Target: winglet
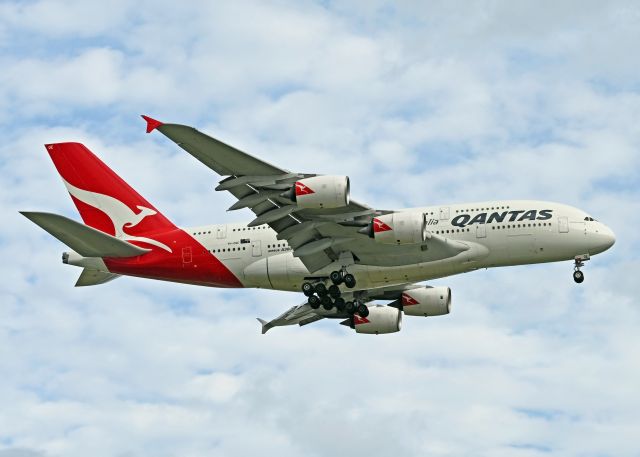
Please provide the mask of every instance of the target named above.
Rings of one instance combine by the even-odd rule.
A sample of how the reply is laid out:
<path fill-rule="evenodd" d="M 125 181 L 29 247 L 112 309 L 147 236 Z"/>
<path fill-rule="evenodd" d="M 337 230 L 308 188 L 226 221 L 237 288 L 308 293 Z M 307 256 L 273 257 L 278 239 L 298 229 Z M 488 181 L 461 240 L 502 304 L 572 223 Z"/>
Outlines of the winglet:
<path fill-rule="evenodd" d="M 150 117 L 145 115 L 141 115 L 142 118 L 147 122 L 146 131 L 148 133 L 150 133 L 155 129 L 163 125 L 163 123 Z"/>
<path fill-rule="evenodd" d="M 262 326 L 262 334 L 264 334 L 270 329 L 274 326 L 273 325 L 266 321 L 260 318 L 257 318 L 257 319 L 260 323 Z"/>

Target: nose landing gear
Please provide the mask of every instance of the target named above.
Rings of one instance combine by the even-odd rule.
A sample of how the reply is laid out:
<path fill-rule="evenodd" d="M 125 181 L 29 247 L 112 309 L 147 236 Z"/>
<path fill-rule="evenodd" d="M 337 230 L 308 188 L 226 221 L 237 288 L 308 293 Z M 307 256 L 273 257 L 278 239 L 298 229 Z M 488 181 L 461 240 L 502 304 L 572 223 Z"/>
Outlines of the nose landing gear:
<path fill-rule="evenodd" d="M 575 257 L 574 262 L 574 267 L 573 278 L 576 283 L 582 283 L 584 280 L 584 274 L 580 269 L 584 266 L 584 262 L 590 259 L 589 254 L 580 255 Z"/>

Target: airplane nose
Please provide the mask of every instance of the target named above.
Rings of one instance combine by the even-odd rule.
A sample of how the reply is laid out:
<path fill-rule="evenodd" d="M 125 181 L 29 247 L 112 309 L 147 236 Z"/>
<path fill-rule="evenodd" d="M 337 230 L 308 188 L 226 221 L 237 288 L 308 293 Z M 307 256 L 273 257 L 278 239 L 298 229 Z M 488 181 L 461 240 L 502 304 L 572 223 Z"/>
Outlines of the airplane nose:
<path fill-rule="evenodd" d="M 616 238 L 614 233 L 610 228 L 606 227 L 606 231 L 603 234 L 604 238 L 605 238 L 604 242 L 605 246 L 605 250 L 610 248 L 615 244 Z"/>
<path fill-rule="evenodd" d="M 595 249 L 598 253 L 603 252 L 607 250 L 612 247 L 615 243 L 616 239 L 614 232 L 608 227 L 603 225 L 597 232 L 595 242 Z"/>

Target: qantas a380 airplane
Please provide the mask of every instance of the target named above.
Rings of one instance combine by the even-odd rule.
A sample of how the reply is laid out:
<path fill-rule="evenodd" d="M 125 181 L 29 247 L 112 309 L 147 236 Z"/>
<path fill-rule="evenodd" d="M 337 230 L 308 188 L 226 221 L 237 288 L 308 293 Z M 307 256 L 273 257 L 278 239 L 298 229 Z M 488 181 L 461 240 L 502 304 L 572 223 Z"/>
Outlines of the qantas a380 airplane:
<path fill-rule="evenodd" d="M 570 260 L 574 263 L 573 279 L 579 284 L 585 279 L 580 267 L 592 256 L 608 249 L 616 242 L 612 231 L 580 209 L 557 203 L 513 200 L 452 204 L 397 210 L 378 210 L 350 199 L 350 185 L 348 176 L 324 176 L 294 172 L 271 165 L 204 134 L 189 126 L 166 124 L 145 116 L 148 133 L 156 129 L 224 178 L 215 189 L 229 192 L 236 200 L 228 210 L 250 209 L 256 216 L 251 222 L 178 228 L 80 143 L 47 144 L 46 148 L 85 224 L 52 213 L 26 212 L 21 213 L 72 249 L 62 255 L 63 263 L 84 268 L 75 286 L 97 285 L 125 275 L 215 287 L 248 287 L 303 292 L 307 300 L 268 322 L 260 319 L 263 334 L 272 327 L 296 324 L 304 325 L 326 318 L 339 318 L 358 333 L 379 334 L 400 331 L 403 314 L 411 316 L 438 316 L 450 313 L 452 291 L 447 287 L 429 287 L 415 283 L 484 268 Z M 371 303 L 386 300 L 386 305 Z"/>

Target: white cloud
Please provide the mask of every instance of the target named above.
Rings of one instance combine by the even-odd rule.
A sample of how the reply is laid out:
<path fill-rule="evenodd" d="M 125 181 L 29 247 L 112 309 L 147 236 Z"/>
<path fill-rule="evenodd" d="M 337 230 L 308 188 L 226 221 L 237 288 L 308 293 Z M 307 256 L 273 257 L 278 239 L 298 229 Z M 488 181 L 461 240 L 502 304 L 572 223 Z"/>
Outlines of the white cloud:
<path fill-rule="evenodd" d="M 84 2 L 80 0 L 40 0 L 32 2 L 6 2 L 2 7 L 3 21 L 15 29 L 30 33 L 35 33 L 55 38 L 64 37 L 73 37 L 71 38 L 97 36 L 107 33 L 113 33 L 115 28 L 124 22 L 134 6 L 125 1 L 117 0 L 108 3 L 90 2 Z"/>

